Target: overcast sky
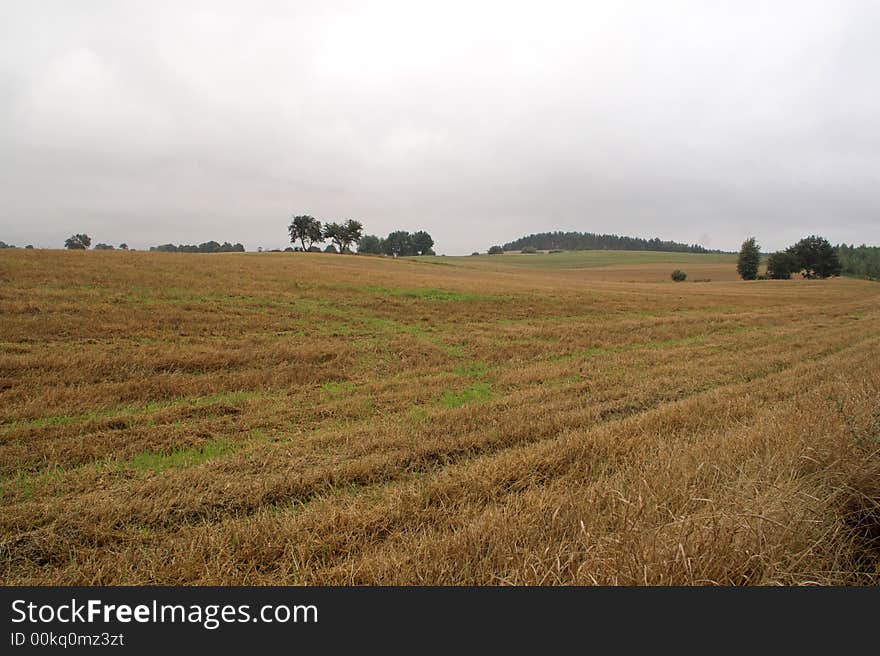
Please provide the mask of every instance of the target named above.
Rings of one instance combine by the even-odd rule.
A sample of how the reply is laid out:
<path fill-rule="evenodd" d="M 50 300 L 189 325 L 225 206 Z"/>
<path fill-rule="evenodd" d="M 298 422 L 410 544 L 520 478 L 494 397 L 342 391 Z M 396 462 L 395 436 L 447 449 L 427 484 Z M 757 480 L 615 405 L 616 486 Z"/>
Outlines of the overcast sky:
<path fill-rule="evenodd" d="M 167 242 L 242 241 L 248 249 L 285 247 L 289 216 L 306 212 L 323 220 L 360 219 L 369 233 L 425 229 L 435 237 L 438 252 L 460 255 L 533 232 L 557 229 L 654 236 L 733 250 L 752 233 L 766 250 L 781 248 L 811 232 L 838 241 L 880 243 L 880 3 L 797 0 L 538 2 L 212 2 L 10 1 L 0 5 L 0 241 L 58 248 L 72 232 L 87 232 L 97 241 L 141 247 Z"/>

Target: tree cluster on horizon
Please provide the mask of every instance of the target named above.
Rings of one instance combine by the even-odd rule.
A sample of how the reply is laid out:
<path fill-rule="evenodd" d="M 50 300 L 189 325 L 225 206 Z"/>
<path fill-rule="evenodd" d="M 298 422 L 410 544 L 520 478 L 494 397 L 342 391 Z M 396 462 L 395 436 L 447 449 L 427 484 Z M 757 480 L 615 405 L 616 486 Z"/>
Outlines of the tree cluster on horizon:
<path fill-rule="evenodd" d="M 340 223 L 335 222 L 323 223 L 311 215 L 298 215 L 293 217 L 288 227 L 291 244 L 299 244 L 294 250 L 302 252 L 321 252 L 317 245 L 327 241 L 331 242 L 323 251 L 334 253 L 348 253 L 352 244 L 357 244 L 357 254 L 369 254 L 395 256 L 432 255 L 433 239 L 428 233 L 422 230 L 412 233 L 402 230 L 394 231 L 384 238 L 369 234 L 363 234 L 363 223 L 350 219 Z"/>
<path fill-rule="evenodd" d="M 309 215 L 294 216 L 288 228 L 291 244 L 299 242 L 301 251 L 320 251 L 315 245 L 327 241 L 332 242 L 324 251 L 343 253 L 350 252 L 350 246 L 360 240 L 363 232 L 362 222 L 352 219 L 341 222 L 329 222 L 324 224 L 319 220 Z"/>
<path fill-rule="evenodd" d="M 761 278 L 780 279 L 790 279 L 792 275 L 799 273 L 805 278 L 813 279 L 818 278 L 822 279 L 840 275 L 843 271 L 838 255 L 838 250 L 825 239 L 815 234 L 802 239 L 786 249 L 772 254 L 767 258 L 767 274 L 761 277 L 758 272 L 760 261 L 760 247 L 753 236 L 743 242 L 738 259 L 737 270 L 743 280 L 753 280 Z"/>

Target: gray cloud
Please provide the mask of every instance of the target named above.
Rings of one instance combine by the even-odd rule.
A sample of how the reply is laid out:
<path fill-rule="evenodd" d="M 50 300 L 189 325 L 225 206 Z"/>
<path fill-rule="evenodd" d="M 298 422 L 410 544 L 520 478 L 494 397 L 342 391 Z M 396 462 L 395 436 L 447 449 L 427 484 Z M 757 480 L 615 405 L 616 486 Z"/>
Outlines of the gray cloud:
<path fill-rule="evenodd" d="M 134 245 L 226 239 L 269 248 L 285 245 L 285 224 L 292 213 L 308 212 L 324 219 L 360 218 L 370 232 L 383 234 L 395 228 L 429 229 L 442 252 L 465 253 L 533 231 L 564 229 L 663 237 L 732 249 L 751 233 L 767 248 L 779 248 L 812 231 L 836 241 L 880 243 L 880 90 L 875 79 L 880 8 L 869 2 L 765 2 L 477 3 L 350 3 L 216 2 L 47 2 L 3 3 L 0 21 L 0 240 L 58 247 L 70 232 L 86 231 L 99 241 Z"/>

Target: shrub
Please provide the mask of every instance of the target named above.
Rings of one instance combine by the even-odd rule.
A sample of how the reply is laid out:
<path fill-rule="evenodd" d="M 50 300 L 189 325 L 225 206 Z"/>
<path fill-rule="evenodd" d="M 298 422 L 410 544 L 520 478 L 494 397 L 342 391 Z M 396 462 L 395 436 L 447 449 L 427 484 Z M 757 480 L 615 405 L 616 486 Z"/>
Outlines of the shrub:
<path fill-rule="evenodd" d="M 677 282 L 686 281 L 687 275 L 684 271 L 677 269 L 671 273 L 671 277 L 673 281 Z"/>
<path fill-rule="evenodd" d="M 524 254 L 536 254 L 537 252 L 536 248 L 534 247 L 528 246 L 522 249 L 521 248 L 521 253 Z"/>
<path fill-rule="evenodd" d="M 471 256 L 478 256 L 481 254 L 478 252 L 473 252 L 472 251 Z"/>

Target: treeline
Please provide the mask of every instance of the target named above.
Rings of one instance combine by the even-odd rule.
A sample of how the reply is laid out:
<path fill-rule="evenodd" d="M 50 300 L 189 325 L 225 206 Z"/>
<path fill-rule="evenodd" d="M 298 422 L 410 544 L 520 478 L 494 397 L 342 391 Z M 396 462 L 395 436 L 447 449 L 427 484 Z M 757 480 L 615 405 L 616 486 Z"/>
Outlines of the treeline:
<path fill-rule="evenodd" d="M 504 250 L 521 250 L 526 247 L 530 247 L 540 250 L 605 250 L 663 251 L 674 252 L 705 253 L 718 253 L 723 251 L 715 250 L 709 250 L 698 244 L 686 244 L 673 241 L 667 241 L 656 238 L 648 239 L 610 234 L 601 234 L 577 232 L 567 232 L 557 231 L 532 234 L 502 245 Z"/>
<path fill-rule="evenodd" d="M 90 236 L 84 233 L 75 234 L 66 239 L 64 243 L 65 248 L 71 250 L 88 250 L 91 246 L 92 241 Z M 99 243 L 94 246 L 94 250 L 116 250 L 116 247 L 105 243 Z M 121 243 L 118 247 L 119 250 L 129 250 L 127 243 Z"/>
<path fill-rule="evenodd" d="M 215 253 L 238 252 L 245 252 L 244 246 L 240 243 L 232 244 L 228 242 L 220 243 L 212 240 L 198 245 L 189 245 L 183 244 L 179 245 L 171 244 L 166 244 L 150 247 L 149 251 L 168 252 L 195 253 Z"/>
<path fill-rule="evenodd" d="M 843 275 L 880 280 L 880 247 L 862 245 L 857 247 L 851 245 L 841 244 L 836 247 L 837 256 L 839 260 Z"/>
<path fill-rule="evenodd" d="M 5 249 L 14 249 L 18 248 L 16 245 L 12 244 L 8 244 L 2 241 L 0 241 L 0 250 Z M 28 245 L 23 248 L 27 249 L 31 249 L 35 248 L 31 245 Z"/>
<path fill-rule="evenodd" d="M 425 231 L 410 232 L 401 230 L 392 232 L 384 239 L 374 235 L 366 235 L 358 241 L 358 253 L 394 256 L 435 255 L 433 248 L 434 241 L 430 234 Z"/>

